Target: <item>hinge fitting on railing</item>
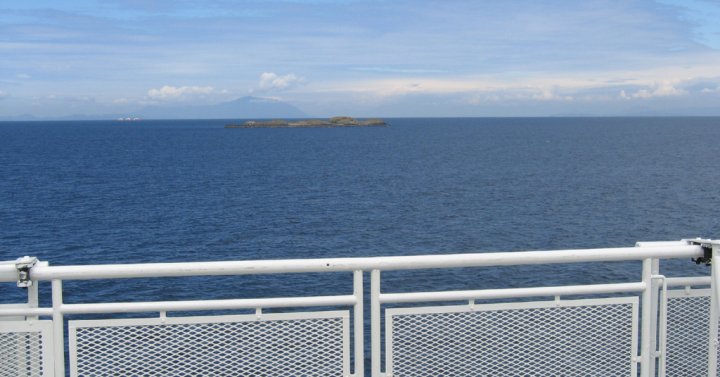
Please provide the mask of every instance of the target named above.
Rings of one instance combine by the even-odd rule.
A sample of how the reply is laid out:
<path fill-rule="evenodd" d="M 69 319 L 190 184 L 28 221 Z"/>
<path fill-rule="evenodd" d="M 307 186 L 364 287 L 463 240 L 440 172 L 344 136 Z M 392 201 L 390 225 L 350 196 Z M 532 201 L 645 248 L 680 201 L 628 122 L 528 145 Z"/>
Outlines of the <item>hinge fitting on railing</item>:
<path fill-rule="evenodd" d="M 717 245 L 719 242 L 715 240 L 696 238 L 698 239 L 683 239 L 691 245 L 699 245 L 703 249 L 704 255 L 703 257 L 692 258 L 692 261 L 699 265 L 700 264 L 704 264 L 709 267 L 712 263 L 712 255 L 713 245 Z"/>
<path fill-rule="evenodd" d="M 35 257 L 24 256 L 26 257 L 16 259 L 15 265 L 19 273 L 19 279 L 17 283 L 17 287 L 26 288 L 30 287 L 34 283 L 30 279 L 30 270 L 39 260 Z"/>

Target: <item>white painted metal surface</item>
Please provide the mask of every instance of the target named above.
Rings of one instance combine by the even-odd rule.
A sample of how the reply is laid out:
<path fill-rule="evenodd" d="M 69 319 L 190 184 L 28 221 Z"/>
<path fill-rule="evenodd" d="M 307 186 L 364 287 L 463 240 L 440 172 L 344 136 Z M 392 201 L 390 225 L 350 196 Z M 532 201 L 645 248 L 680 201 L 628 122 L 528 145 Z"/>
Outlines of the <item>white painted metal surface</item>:
<path fill-rule="evenodd" d="M 6 321 L 0 322 L 0 377 L 54 377 L 54 363 L 52 321 L 33 321 Z"/>
<path fill-rule="evenodd" d="M 718 321 L 715 315 L 715 321 L 711 321 L 710 308 L 711 289 L 692 289 L 688 291 L 683 289 L 674 289 L 662 294 L 667 296 L 667 311 L 660 314 L 666 318 L 666 328 L 660 328 L 660 338 L 666 339 L 666 366 L 660 365 L 658 376 L 697 376 L 708 375 L 708 346 L 715 350 L 715 359 L 717 359 L 717 347 L 712 347 L 712 342 L 708 340 L 712 338 L 711 333 L 717 334 Z"/>
<path fill-rule="evenodd" d="M 354 316 L 354 345 L 355 349 L 354 358 L 354 376 L 362 376 L 364 372 L 364 310 L 363 301 L 364 297 L 363 278 L 363 270 L 356 270 L 353 274 L 353 292 L 356 299 L 353 316 Z"/>
<path fill-rule="evenodd" d="M 487 376 L 538 375 L 585 376 L 635 376 L 637 372 L 636 358 L 638 325 L 638 298 L 631 297 L 604 299 L 547 301 L 497 304 L 386 309 L 386 376 Z"/>
<path fill-rule="evenodd" d="M 613 354 L 615 345 L 605 345 L 591 355 L 608 355 L 608 359 L 621 361 L 629 376 L 638 370 L 631 365 L 640 365 L 641 377 L 659 375 L 705 375 L 696 371 L 704 369 L 707 375 L 714 376 L 717 365 L 717 318 L 720 302 L 710 290 L 701 291 L 690 287 L 710 286 L 714 289 L 720 281 L 720 262 L 711 277 L 663 278 L 658 259 L 707 257 L 706 252 L 710 246 L 717 252 L 718 242 L 710 240 L 685 240 L 668 242 L 638 242 L 634 248 L 622 248 L 394 257 L 146 264 L 50 267 L 47 262 L 38 262 L 29 270 L 32 282 L 52 280 L 52 307 L 38 308 L 38 284 L 29 284 L 27 305 L 0 306 L 0 316 L 8 326 L 38 324 L 38 317 L 52 317 L 52 321 L 46 321 L 47 346 L 52 346 L 51 359 L 55 368 L 44 368 L 45 375 L 65 376 L 64 353 L 64 316 L 70 316 L 71 368 L 73 375 L 102 375 L 99 370 L 83 369 L 93 360 L 122 360 L 122 350 L 132 348 L 107 345 L 108 355 L 88 344 L 98 344 L 92 332 L 110 329 L 140 333 L 148 329 L 185 329 L 195 326 L 206 326 L 207 333 L 195 332 L 198 359 L 185 369 L 204 374 L 194 366 L 216 367 L 204 362 L 202 348 L 215 337 L 221 323 L 242 324 L 223 336 L 237 336 L 248 323 L 269 323 L 269 318 L 285 323 L 317 319 L 289 319 L 298 313 L 264 314 L 262 308 L 341 307 L 352 306 L 352 322 L 348 310 L 342 310 L 342 345 L 332 349 L 342 353 L 339 375 L 364 376 L 364 331 L 369 330 L 371 345 L 370 369 L 374 377 L 397 375 L 433 375 L 425 372 L 439 373 L 440 363 L 454 372 L 443 375 L 477 375 L 477 365 L 496 365 L 495 371 L 502 370 L 502 352 L 482 351 L 451 364 L 441 357 L 432 358 L 437 365 L 420 366 L 421 361 L 400 362 L 399 354 L 421 356 L 423 346 L 415 350 L 402 347 L 393 321 L 403 318 L 430 318 L 434 315 L 466 315 L 455 327 L 424 322 L 424 326 L 434 329 L 434 339 L 452 340 L 456 336 L 497 350 L 514 343 L 513 359 L 528 361 L 512 366 L 533 375 L 542 375 L 541 367 L 552 368 L 572 360 L 573 373 L 554 373 L 558 375 L 589 375 L 588 368 L 599 360 L 572 356 L 572 346 L 559 353 L 568 359 L 550 363 L 551 356 L 541 356 L 542 349 L 524 353 L 528 334 L 502 329 L 504 321 L 485 323 L 482 331 L 473 331 L 478 316 L 499 313 L 509 319 L 515 313 L 524 312 L 518 325 L 556 323 L 554 330 L 542 334 L 558 340 L 565 328 L 558 317 L 575 324 L 575 330 L 566 333 L 570 339 L 581 332 L 579 324 L 588 324 L 585 334 L 618 334 L 618 329 L 631 323 L 632 337 L 628 360 Z M 352 272 L 353 291 L 332 296 L 156 302 L 64 304 L 62 292 L 62 280 L 80 280 L 179 276 L 305 273 L 311 272 Z M 381 271 L 419 269 L 589 262 L 632 261 L 642 261 L 643 270 L 637 281 L 610 284 L 500 289 L 483 289 L 460 291 L 381 293 Z M 173 317 L 171 312 L 227 309 L 256 309 L 256 315 L 226 317 Z M 99 322 L 80 322 L 71 320 L 74 315 L 104 313 L 112 317 L 132 312 L 155 312 L 159 317 L 138 320 L 112 319 Z M 370 271 L 370 328 L 366 327 L 364 313 L 363 271 Z M 707 329 L 699 335 L 686 329 L 679 332 L 673 329 L 685 325 L 684 318 L 709 318 L 714 324 L 692 324 Z M 418 308 L 402 308 L 409 302 L 467 301 L 468 305 Z M 12 263 L 0 264 L 0 282 L 17 282 L 20 274 Z M 325 338 L 323 331 L 297 329 L 273 334 L 266 339 L 303 334 L 313 339 Z M 549 300 L 529 303 L 478 304 L 474 300 L 514 300 L 531 297 Z M 615 319 L 629 315 L 627 310 L 612 314 L 613 309 L 632 306 L 631 320 L 621 327 Z M 567 300 L 568 295 L 602 295 L 609 298 L 587 300 Z M 562 310 L 591 310 L 575 317 L 567 317 Z M 503 332 L 507 336 L 493 342 L 483 335 Z M 699 349 L 705 353 L 689 358 L 676 356 Z M 217 352 L 239 352 L 237 348 L 218 346 Z M 456 356 L 451 347 L 443 351 L 425 351 Z M 621 375 L 614 364 L 605 375 Z M 155 375 L 172 375 L 165 365 Z M 285 375 L 302 373 L 283 373 L 275 371 L 256 375 Z M 384 344 L 381 325 L 384 317 L 387 331 Z M 692 364 L 687 374 L 680 359 Z M 183 341 L 173 341 L 162 337 L 178 347 Z M 667 290 L 680 285 L 686 290 Z M 700 303 L 681 300 L 704 299 Z M 175 335 L 183 340 L 184 330 Z M 387 357 L 383 374 L 382 357 Z M 0 355 L 0 364 L 9 357 Z M 352 346 L 354 363 L 350 364 Z M 564 344 L 581 344 L 574 340 Z M 385 309 L 389 305 L 402 307 Z M 676 334 L 696 334 L 680 337 Z M 487 372 L 491 375 L 508 374 Z"/>
<path fill-rule="evenodd" d="M 653 260 L 649 258 L 643 260 L 642 279 L 646 284 L 646 289 L 642 294 L 642 308 L 653 308 L 652 291 L 652 268 Z M 641 352 L 639 356 L 641 358 L 640 367 L 642 377 L 650 377 L 651 363 L 655 363 L 654 352 L 655 354 L 655 345 L 650 341 L 645 341 L 641 343 Z M 653 338 L 652 335 L 653 331 L 652 322 L 652 314 L 651 310 L 642 310 L 641 333 L 641 338 L 649 340 Z"/>
<path fill-rule="evenodd" d="M 30 276 L 35 281 L 104 279 L 127 278 L 183 276 L 228 275 L 325 272 L 351 272 L 357 270 L 399 270 L 512 265 L 546 264 L 638 260 L 650 258 L 666 259 L 671 258 L 688 258 L 704 256 L 702 248 L 696 245 L 686 246 L 654 246 L 642 247 L 516 252 L 467 254 L 358 258 L 340 258 L 287 260 L 205 262 L 109 265 L 75 266 L 38 266 L 32 269 Z M 3 281 L 17 281 L 17 273 L 0 275 Z"/>
<path fill-rule="evenodd" d="M 668 301 L 667 295 L 663 294 L 660 298 L 659 302 L 653 301 L 652 311 L 653 320 L 651 329 L 650 346 L 657 345 L 657 349 L 651 357 L 651 361 L 653 357 L 658 358 L 658 370 L 655 364 L 651 362 L 650 369 L 650 374 L 655 375 L 657 370 L 665 371 L 667 363 L 667 339 L 665 335 L 667 327 L 667 315 L 663 314 L 659 319 L 659 324 L 657 319 L 658 309 L 660 313 L 667 313 Z M 654 263 L 653 268 L 653 272 L 652 280 L 662 280 L 662 292 L 668 292 L 667 279 L 665 276 L 656 274 L 659 265 Z M 655 333 L 658 326 L 662 335 L 658 338 Z M 657 292 L 653 291 L 653 300 L 657 298 Z"/>
<path fill-rule="evenodd" d="M 4 313 L 5 316 L 0 316 L 0 321 L 25 321 L 27 313 L 29 309 L 29 304 L 4 304 L 0 306 L 0 313 Z"/>
<path fill-rule="evenodd" d="M 707 356 L 708 358 L 708 377 L 716 377 L 717 373 L 719 340 L 718 337 L 718 313 L 720 313 L 720 245 L 717 241 L 710 244 L 712 248 L 711 253 L 716 262 L 712 264 L 712 274 L 710 312 L 709 344 Z"/>
<path fill-rule="evenodd" d="M 319 312 L 197 317 L 171 317 L 111 320 L 69 321 L 70 376 L 74 377 L 91 376 L 269 376 L 350 376 L 350 311 Z"/>
<path fill-rule="evenodd" d="M 324 306 L 346 306 L 355 305 L 358 301 L 355 295 L 340 296 L 299 297 L 281 298 L 253 299 L 221 300 L 183 301 L 142 302 L 130 303 L 75 304 L 63 304 L 58 310 L 63 314 L 112 313 L 147 312 L 174 311 L 226 310 L 233 309 L 281 308 Z"/>
<path fill-rule="evenodd" d="M 690 286 L 710 286 L 712 280 L 711 276 L 704 276 L 700 277 L 682 277 L 670 278 L 672 277 L 667 278 L 667 283 L 668 287 L 674 287 L 683 286 L 681 287 Z"/>
<path fill-rule="evenodd" d="M 631 283 L 571 286 L 549 287 L 522 288 L 479 290 L 473 291 L 453 291 L 431 292 L 402 293 L 394 294 L 380 294 L 379 299 L 380 303 L 402 303 L 432 301 L 449 301 L 472 300 L 533 297 L 552 296 L 581 295 L 616 293 L 644 292 L 647 286 L 645 282 Z"/>

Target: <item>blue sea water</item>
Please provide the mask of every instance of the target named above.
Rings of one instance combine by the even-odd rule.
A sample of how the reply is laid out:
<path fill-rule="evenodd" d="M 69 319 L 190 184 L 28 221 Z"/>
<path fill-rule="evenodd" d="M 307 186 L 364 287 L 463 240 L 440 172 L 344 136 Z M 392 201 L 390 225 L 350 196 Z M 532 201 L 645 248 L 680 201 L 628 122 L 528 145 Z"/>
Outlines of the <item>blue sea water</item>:
<path fill-rule="evenodd" d="M 243 120 L 0 122 L 0 261 L 31 254 L 56 265 L 410 255 L 633 246 L 636 241 L 673 240 L 690 237 L 718 237 L 720 222 L 718 198 L 720 155 L 720 118 L 387 118 L 392 127 L 266 129 L 224 129 L 225 124 Z M 92 302 L 350 294 L 351 278 L 346 274 L 174 279 L 136 279 L 125 281 L 66 282 L 65 302 Z M 394 272 L 383 274 L 383 292 L 605 283 L 639 280 L 639 262 Z M 663 263 L 668 276 L 708 274 L 708 269 L 684 260 Z M 18 301 L 23 293 L 6 283 L 0 290 L 0 302 Z"/>

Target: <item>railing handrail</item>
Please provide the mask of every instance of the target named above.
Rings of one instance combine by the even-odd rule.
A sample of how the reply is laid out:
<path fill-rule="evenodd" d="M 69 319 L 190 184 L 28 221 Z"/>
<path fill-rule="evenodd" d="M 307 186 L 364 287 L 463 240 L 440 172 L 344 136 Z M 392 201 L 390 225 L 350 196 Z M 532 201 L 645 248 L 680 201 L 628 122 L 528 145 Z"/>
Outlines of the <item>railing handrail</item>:
<path fill-rule="evenodd" d="M 2 305 L 0 316 L 13 317 L 24 316 L 30 325 L 41 316 L 52 316 L 52 352 L 55 375 L 64 375 L 65 315 L 140 312 L 159 312 L 159 323 L 166 324 L 167 312 L 237 309 L 255 309 L 258 322 L 263 320 L 263 308 L 352 306 L 355 362 L 355 377 L 363 377 L 365 354 L 364 341 L 367 328 L 364 301 L 369 298 L 372 376 L 382 376 L 381 317 L 383 304 L 449 301 L 466 301 L 468 310 L 476 310 L 475 300 L 554 296 L 556 301 L 542 304 L 564 306 L 560 298 L 568 295 L 639 293 L 642 301 L 633 296 L 633 337 L 631 369 L 636 370 L 639 362 L 641 376 L 648 377 L 655 374 L 656 340 L 656 327 L 666 324 L 657 320 L 658 279 L 663 278 L 663 293 L 671 286 L 694 286 L 710 285 L 715 293 L 720 293 L 716 288 L 720 282 L 720 263 L 713 263 L 713 276 L 667 278 L 659 274 L 659 259 L 696 258 L 695 262 L 708 264 L 720 251 L 720 241 L 698 239 L 667 242 L 637 242 L 636 247 L 431 255 L 303 259 L 124 264 L 106 265 L 54 266 L 27 258 L 0 264 L 0 282 L 17 282 L 17 287 L 28 288 L 28 305 Z M 334 296 L 253 298 L 215 300 L 64 304 L 62 281 L 77 280 L 199 276 L 314 273 L 352 272 L 353 292 Z M 605 284 L 425 292 L 381 293 L 381 271 L 578 263 L 636 261 L 642 260 L 641 281 Z M 38 281 L 52 281 L 52 308 L 38 308 Z M 344 329 L 344 352 L 349 352 L 350 332 L 346 314 Z M 370 296 L 364 295 L 363 271 L 370 271 Z M 714 371 L 716 350 L 710 346 L 709 370 Z M 712 294 L 711 309 L 716 313 L 720 297 Z M 350 358 L 346 355 L 343 360 L 344 374 L 350 373 Z M 717 323 L 717 315 L 711 313 L 711 323 Z M 392 364 L 386 364 L 388 373 L 393 373 Z M 386 350 L 385 358 L 392 357 L 392 350 Z M 71 347 L 75 338 L 71 335 Z"/>
<path fill-rule="evenodd" d="M 30 278 L 35 281 L 70 280 L 194 276 L 296 273 L 341 272 L 380 270 L 384 271 L 397 270 L 498 266 L 507 265 L 526 265 L 641 260 L 648 258 L 668 259 L 701 257 L 704 255 L 702 247 L 698 245 L 686 245 L 684 246 L 660 246 L 537 251 L 433 255 L 347 258 L 300 259 L 280 260 L 158 263 L 68 266 L 35 266 L 30 273 Z M 18 279 L 17 270 L 12 266 L 0 266 L 0 282 L 10 282 Z"/>

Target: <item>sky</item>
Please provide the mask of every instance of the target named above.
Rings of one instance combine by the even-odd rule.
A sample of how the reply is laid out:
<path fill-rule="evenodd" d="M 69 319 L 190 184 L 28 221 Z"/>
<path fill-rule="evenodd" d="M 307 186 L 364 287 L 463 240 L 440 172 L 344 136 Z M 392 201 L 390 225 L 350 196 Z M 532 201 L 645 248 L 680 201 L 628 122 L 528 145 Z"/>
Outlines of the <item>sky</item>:
<path fill-rule="evenodd" d="M 67 0 L 0 0 L 0 116 L 32 115 L 44 118 L 77 114 L 127 114 L 146 106 L 184 106 L 216 104 L 250 95 L 285 101 L 316 117 L 347 115 L 355 117 L 621 115 L 667 113 L 691 115 L 720 115 L 720 0 L 514 0 L 510 1 L 456 0 L 433 1 L 417 0 L 264 0 L 244 1 L 222 0 Z"/>

